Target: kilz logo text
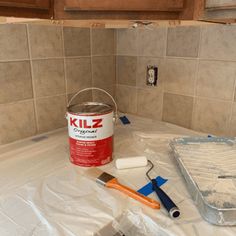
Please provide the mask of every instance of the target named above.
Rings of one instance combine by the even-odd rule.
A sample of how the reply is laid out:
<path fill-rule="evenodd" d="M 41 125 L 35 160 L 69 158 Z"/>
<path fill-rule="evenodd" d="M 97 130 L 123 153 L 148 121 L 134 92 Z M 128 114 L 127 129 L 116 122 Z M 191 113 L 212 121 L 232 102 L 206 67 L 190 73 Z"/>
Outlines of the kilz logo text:
<path fill-rule="evenodd" d="M 102 119 L 94 119 L 91 121 L 84 120 L 82 119 L 78 119 L 70 117 L 70 125 L 75 127 L 78 128 L 99 128 L 103 127 L 102 123 Z"/>

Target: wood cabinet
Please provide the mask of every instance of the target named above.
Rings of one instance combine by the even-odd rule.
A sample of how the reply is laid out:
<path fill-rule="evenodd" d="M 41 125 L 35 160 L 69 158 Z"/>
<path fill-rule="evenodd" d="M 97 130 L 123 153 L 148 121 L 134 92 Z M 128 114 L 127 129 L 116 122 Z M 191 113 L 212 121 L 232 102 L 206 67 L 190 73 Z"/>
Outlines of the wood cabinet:
<path fill-rule="evenodd" d="M 168 20 L 191 19 L 194 6 L 193 2 L 198 0 L 55 0 L 54 5 L 55 19 L 116 19 L 131 20 Z"/>
<path fill-rule="evenodd" d="M 22 1 L 16 0 L 0 0 L 0 6 L 14 7 L 21 8 L 29 8 L 44 9 L 48 10 L 50 7 L 50 0 L 20 0 Z"/>
<path fill-rule="evenodd" d="M 236 22 L 236 0 L 206 0 L 202 18 L 205 20 L 208 20 L 222 22 Z"/>
<path fill-rule="evenodd" d="M 211 21 L 236 22 L 236 0 L 0 0 L 0 16 L 10 16 L 28 18 L 39 18 L 61 20 L 121 20 L 136 21 L 140 20 L 144 21 L 165 20 L 198 20 Z"/>
<path fill-rule="evenodd" d="M 184 5 L 184 0 L 144 0 L 146 1 L 140 0 L 105 0 L 65 0 L 64 5 L 65 12 L 66 11 L 180 11 L 183 9 Z"/>
<path fill-rule="evenodd" d="M 51 0 L 0 0 L 0 15 L 3 16 L 26 17 L 41 18 L 49 18 L 53 17 L 53 1 Z"/>

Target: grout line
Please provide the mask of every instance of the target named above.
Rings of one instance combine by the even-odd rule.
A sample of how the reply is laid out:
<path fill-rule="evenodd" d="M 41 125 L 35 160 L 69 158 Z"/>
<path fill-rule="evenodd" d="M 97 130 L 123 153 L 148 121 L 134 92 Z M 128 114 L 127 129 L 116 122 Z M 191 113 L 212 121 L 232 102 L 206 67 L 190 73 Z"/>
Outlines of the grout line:
<path fill-rule="evenodd" d="M 233 116 L 234 104 L 234 98 L 236 94 L 235 95 L 236 87 L 236 76 L 235 79 L 234 84 L 233 88 L 234 88 L 232 101 L 231 102 L 231 106 L 230 115 L 228 121 L 227 130 L 229 137 L 232 133 L 229 131 L 231 130 L 230 127 L 232 120 Z"/>
<path fill-rule="evenodd" d="M 19 59 L 5 60 L 0 60 L 0 63 L 6 63 L 17 62 L 21 62 L 28 61 L 31 59 L 29 58 L 25 59 Z"/>
<path fill-rule="evenodd" d="M 162 102 L 161 107 L 162 105 L 161 117 L 161 121 L 163 121 L 164 105 L 164 95 L 166 91 L 165 84 L 166 83 L 165 78 L 162 78 Z M 163 70 L 166 70 L 167 56 L 168 40 L 168 31 L 169 27 L 166 27 L 166 36 L 165 41 L 166 39 L 165 44 L 165 49 L 164 58 L 163 56 L 164 63 Z M 165 74 L 164 71 L 163 73 Z"/>
<path fill-rule="evenodd" d="M 196 60 L 196 65 L 194 79 L 194 86 L 193 90 L 194 88 L 193 95 L 193 102 L 192 115 L 190 127 L 192 129 L 194 129 L 194 119 L 196 111 L 197 97 L 197 84 L 199 73 L 199 69 L 200 59 L 199 57 L 201 49 L 202 33 L 202 27 L 199 27 L 199 37 L 198 54 Z"/>
<path fill-rule="evenodd" d="M 32 58 L 31 46 L 30 42 L 29 31 L 29 26 L 27 23 L 26 25 L 27 39 L 28 43 L 29 57 L 30 61 L 31 75 L 32 86 L 33 94 L 34 109 L 35 115 L 36 131 L 38 134 L 39 130 L 39 125 L 37 109 L 36 104 L 36 91 L 34 77 L 33 65 Z"/>
<path fill-rule="evenodd" d="M 27 102 L 32 101 L 34 101 L 34 98 L 25 98 L 27 99 L 13 101 L 4 103 L 0 103 L 0 107 L 3 106 L 10 105 L 14 105 L 15 104 Z"/>
<path fill-rule="evenodd" d="M 68 94 L 66 93 L 62 93 L 58 94 L 51 95 L 40 97 L 35 98 L 35 100 L 45 99 L 55 97 L 61 96 L 65 96 Z"/>
<path fill-rule="evenodd" d="M 91 55 L 87 55 L 83 56 L 66 56 L 63 58 L 68 59 L 74 59 L 87 58 L 91 57 Z"/>
<path fill-rule="evenodd" d="M 68 96 L 67 98 L 68 90 L 67 75 L 66 61 L 65 56 L 65 48 L 64 39 L 64 35 L 63 26 L 61 26 L 61 30 L 62 42 L 62 49 L 63 57 L 64 73 L 64 78 L 65 86 L 66 100 L 66 104 L 68 104 Z"/>

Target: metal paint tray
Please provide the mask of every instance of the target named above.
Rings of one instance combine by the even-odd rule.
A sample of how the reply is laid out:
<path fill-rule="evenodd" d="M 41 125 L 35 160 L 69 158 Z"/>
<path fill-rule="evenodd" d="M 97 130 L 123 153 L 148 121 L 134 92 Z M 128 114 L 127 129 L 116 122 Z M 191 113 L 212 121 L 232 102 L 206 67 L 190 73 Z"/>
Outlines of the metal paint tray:
<path fill-rule="evenodd" d="M 204 219 L 213 224 L 220 225 L 236 225 L 236 138 L 227 138 L 213 137 L 209 138 L 205 137 L 188 137 L 186 138 L 175 138 L 170 144 L 181 171 L 187 183 L 187 187 L 201 214 Z"/>

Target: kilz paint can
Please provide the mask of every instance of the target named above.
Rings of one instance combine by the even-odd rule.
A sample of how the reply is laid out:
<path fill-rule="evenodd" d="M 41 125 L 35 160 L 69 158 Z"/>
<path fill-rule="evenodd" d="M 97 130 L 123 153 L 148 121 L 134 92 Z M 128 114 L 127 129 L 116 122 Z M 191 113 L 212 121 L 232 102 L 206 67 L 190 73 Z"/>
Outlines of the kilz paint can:
<path fill-rule="evenodd" d="M 67 107 L 68 132 L 69 134 L 70 158 L 71 162 L 77 165 L 87 167 L 104 165 L 112 161 L 113 144 L 114 124 L 114 114 L 113 107 L 107 104 L 95 102 L 87 102 L 79 104 L 69 105 L 75 96 L 73 96 Z M 97 88 L 89 88 L 80 91 L 77 95 L 82 92 L 91 89 L 102 90 Z M 112 98 L 113 102 L 115 100 Z"/>

